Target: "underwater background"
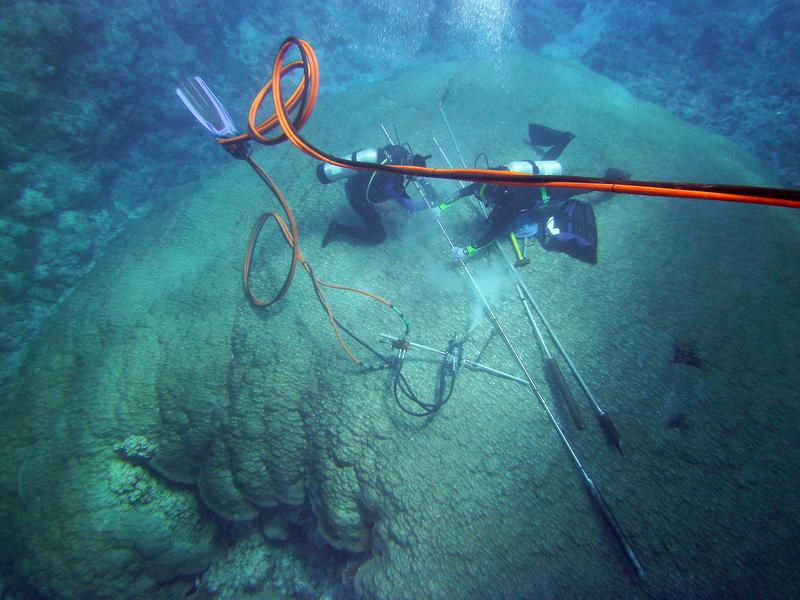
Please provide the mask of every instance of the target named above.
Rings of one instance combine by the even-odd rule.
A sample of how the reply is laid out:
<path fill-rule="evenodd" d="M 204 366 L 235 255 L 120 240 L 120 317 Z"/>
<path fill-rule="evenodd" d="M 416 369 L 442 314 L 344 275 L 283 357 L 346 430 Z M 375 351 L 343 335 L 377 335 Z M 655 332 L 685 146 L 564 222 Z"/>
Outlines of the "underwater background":
<path fill-rule="evenodd" d="M 589 427 L 578 432 L 556 407 L 556 416 L 620 522 L 647 575 L 640 581 L 596 509 L 535 395 L 518 383 L 463 368 L 447 404 L 429 418 L 408 417 L 395 403 L 389 371 L 363 372 L 345 358 L 303 272 L 280 304 L 265 311 L 252 308 L 242 290 L 242 259 L 253 220 L 278 205 L 246 165 L 220 150 L 179 101 L 174 88 L 185 75 L 202 75 L 242 129 L 250 101 L 270 75 L 273 57 L 285 36 L 298 35 L 314 46 L 321 68 L 321 98 L 303 134 L 319 147 L 338 155 L 386 144 L 381 125 L 442 167 L 434 136 L 454 162 L 458 156 L 438 108 L 443 107 L 468 164 L 482 151 L 493 165 L 536 157 L 526 139 L 528 123 L 541 123 L 577 134 L 561 159 L 567 174 L 597 176 L 614 166 L 640 179 L 800 187 L 800 9 L 794 2 L 523 2 L 519 1 L 246 3 L 233 2 L 5 2 L 0 9 L 0 183 L 1 431 L 0 464 L 0 594 L 4 598 L 785 598 L 800 595 L 800 501 L 798 494 L 800 215 L 790 209 L 592 193 L 600 240 L 599 262 L 592 266 L 532 245 L 522 277 L 599 402 L 612 414 L 626 447 L 624 457 L 605 441 L 585 397 L 556 351 Z M 431 218 L 395 208 L 382 213 L 389 237 L 378 247 L 320 243 L 330 219 L 355 221 L 340 184 L 320 185 L 314 160 L 287 144 L 256 148 L 254 156 L 274 178 L 294 209 L 304 254 L 320 278 L 376 292 L 404 311 L 414 341 L 444 350 L 456 332 L 472 331 L 464 352 L 498 369 L 521 376 Z M 542 355 L 503 261 L 486 251 L 467 263 L 551 406 L 557 407 L 542 366 Z M 402 335 L 397 315 L 369 301 L 330 292 L 335 317 L 389 355 L 378 334 Z M 265 229 L 254 263 L 253 284 L 264 297 L 280 288 L 291 253 L 273 229 Z M 421 395 L 433 395 L 439 359 L 411 349 L 405 369 Z M 443 224 L 464 245 L 484 228 L 467 206 L 449 211 Z M 438 179 L 432 183 L 441 198 L 456 187 Z"/>

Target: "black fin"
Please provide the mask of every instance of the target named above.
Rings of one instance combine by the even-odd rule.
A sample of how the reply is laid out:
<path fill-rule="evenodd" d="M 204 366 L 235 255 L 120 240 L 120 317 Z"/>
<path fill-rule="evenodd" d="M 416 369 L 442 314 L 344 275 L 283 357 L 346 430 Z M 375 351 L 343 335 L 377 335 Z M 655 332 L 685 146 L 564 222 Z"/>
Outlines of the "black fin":
<path fill-rule="evenodd" d="M 613 168 L 608 168 L 605 172 L 603 177 L 606 179 L 618 181 L 630 181 L 631 177 L 630 173 L 619 169 Z"/>
<path fill-rule="evenodd" d="M 336 221 L 332 221 L 328 226 L 327 230 L 322 241 L 321 247 L 326 247 L 333 239 L 338 233 L 338 224 Z"/>
<path fill-rule="evenodd" d="M 557 159 L 572 139 L 576 137 L 574 133 L 567 131 L 556 130 L 540 124 L 532 123 L 527 127 L 531 143 L 534 147 L 545 148 L 550 148 L 541 153 L 541 158 L 545 160 L 553 160 Z"/>

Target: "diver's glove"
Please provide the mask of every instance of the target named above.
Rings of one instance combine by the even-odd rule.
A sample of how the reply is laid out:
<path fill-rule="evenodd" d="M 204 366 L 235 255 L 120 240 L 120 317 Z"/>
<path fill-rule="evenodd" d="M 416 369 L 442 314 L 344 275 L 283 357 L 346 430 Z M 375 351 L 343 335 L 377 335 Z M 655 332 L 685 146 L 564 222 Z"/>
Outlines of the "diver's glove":
<path fill-rule="evenodd" d="M 453 259 L 457 261 L 462 260 L 467 256 L 467 251 L 463 248 L 455 246 L 451 248 L 451 255 Z"/>
<path fill-rule="evenodd" d="M 451 247 L 451 255 L 454 260 L 461 260 L 478 252 L 478 248 L 470 244 L 464 248 L 456 247 Z"/>
<path fill-rule="evenodd" d="M 431 208 L 430 212 L 432 220 L 436 221 L 440 219 L 441 219 L 442 216 L 444 211 L 443 210 L 440 206 L 435 206 Z"/>

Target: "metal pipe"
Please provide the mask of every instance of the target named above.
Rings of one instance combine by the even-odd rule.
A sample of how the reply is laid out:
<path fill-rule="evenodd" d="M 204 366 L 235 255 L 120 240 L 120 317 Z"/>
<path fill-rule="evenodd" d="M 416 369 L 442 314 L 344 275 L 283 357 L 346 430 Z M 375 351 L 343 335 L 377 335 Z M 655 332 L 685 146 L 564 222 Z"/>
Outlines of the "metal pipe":
<path fill-rule="evenodd" d="M 622 455 L 624 453 L 620 435 L 608 412 L 599 404 L 577 369 L 571 358 L 562 345 L 559 339 L 548 323 L 537 303 L 506 255 L 504 254 L 508 266 L 514 274 L 515 278 L 527 297 L 554 343 L 567 363 L 571 371 L 594 408 L 597 418 L 606 437 L 618 450 Z"/>
<path fill-rule="evenodd" d="M 526 380 L 488 366 L 470 359 L 463 359 L 464 365 L 519 383 L 527 386 L 529 384 Z M 409 346 L 435 353 L 444 356 L 448 353 L 435 348 L 405 340 Z M 382 333 L 379 336 L 392 342 L 400 341 L 402 339 Z"/>
<path fill-rule="evenodd" d="M 639 578 L 644 580 L 645 574 L 644 570 L 628 540 L 627 536 L 619 523 L 614 516 L 598 487 L 589 476 L 537 387 L 533 381 L 524 363 L 502 328 L 483 295 L 478 288 L 481 297 L 498 330 L 522 369 L 535 395 L 546 412 L 557 433 L 579 471 L 596 507 L 605 520 Z M 508 264 L 515 279 L 519 281 L 531 299 L 530 294 L 502 248 L 499 244 L 495 243 Z M 472 277 L 463 259 L 459 260 L 477 289 L 477 284 Z M 445 116 L 445 121 L 454 144 L 458 148 L 455 138 Z M 439 148 L 448 164 L 452 169 L 452 165 L 437 142 Z M 462 163 L 466 169 L 465 161 L 461 155 Z M 440 111 L 444 115 L 444 110 L 440 105 Z M 557 343 L 559 349 L 563 352 L 563 348 Z M 536 309 L 536 304 L 532 300 L 532 304 Z M 448 235 L 448 241 L 453 244 Z M 463 186 L 463 182 L 458 183 Z"/>
<path fill-rule="evenodd" d="M 433 141 L 437 148 L 440 152 L 451 169 L 454 167 L 447 156 L 436 138 L 432 137 Z M 470 202 L 472 206 L 478 205 L 480 211 L 485 219 L 488 215 L 486 209 L 481 202 L 475 201 L 470 197 Z M 458 184 L 462 189 L 466 187 L 463 181 L 457 181 Z M 448 127 L 449 130 L 449 124 Z M 452 131 L 451 134 L 452 137 Z"/>
<path fill-rule="evenodd" d="M 439 109 L 442 116 L 450 137 L 453 142 L 455 148 L 464 168 L 466 168 L 466 163 L 462 154 L 459 146 L 454 135 L 448 119 L 441 103 L 440 102 Z"/>
<path fill-rule="evenodd" d="M 596 413 L 597 418 L 605 435 L 621 454 L 624 454 L 620 435 L 607 411 L 602 408 L 578 371 L 575 365 L 541 311 L 538 305 L 505 251 L 495 240 L 495 246 L 505 261 L 516 283 L 521 286 L 548 333 L 553 340 L 577 381 L 589 400 Z M 458 149 L 458 145 L 441 104 L 440 109 L 446 124 L 454 146 Z M 450 168 L 455 168 L 437 140 L 433 138 L 435 144 Z M 463 156 L 460 155 L 463 167 L 467 168 Z M 458 181 L 458 186 L 465 188 L 464 182 Z M 482 210 L 484 205 L 480 204 Z"/>
<path fill-rule="evenodd" d="M 517 283 L 516 288 L 525 312 L 545 355 L 545 367 L 550 377 L 551 385 L 554 385 L 559 396 L 570 414 L 577 429 L 582 430 L 587 427 L 578 408 L 574 398 L 564 378 L 558 363 L 549 351 L 539 328 L 531 312 L 529 304 L 525 296 L 522 291 L 521 286 Z"/>

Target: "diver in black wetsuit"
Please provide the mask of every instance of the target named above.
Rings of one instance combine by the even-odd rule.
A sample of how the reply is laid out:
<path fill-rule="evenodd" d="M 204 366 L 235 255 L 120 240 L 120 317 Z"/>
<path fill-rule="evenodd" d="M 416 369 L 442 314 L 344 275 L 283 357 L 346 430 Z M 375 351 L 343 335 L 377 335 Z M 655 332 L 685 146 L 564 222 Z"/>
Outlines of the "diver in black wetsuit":
<path fill-rule="evenodd" d="M 594 264 L 597 259 L 597 234 L 595 218 L 590 204 L 572 199 L 586 191 L 564 188 L 539 188 L 472 183 L 434 208 L 437 217 L 460 199 L 473 194 L 491 210 L 488 216 L 489 227 L 479 239 L 463 248 L 458 247 L 452 248 L 453 258 L 460 259 L 473 254 L 492 243 L 500 234 L 510 234 L 515 245 L 514 232 L 522 230 L 526 232 L 521 238 L 536 235 L 547 249 L 563 251 L 578 259 Z M 531 141 L 541 154 L 542 161 L 518 161 L 496 169 L 543 175 L 560 175 L 560 165 L 555 161 L 575 135 L 570 132 L 554 130 L 538 124 L 530 124 L 529 131 Z M 603 178 L 621 181 L 631 178 L 629 174 L 609 167 Z"/>
<path fill-rule="evenodd" d="M 411 213 L 428 208 L 424 201 L 411 199 L 405 189 L 407 179 L 404 175 L 379 171 L 367 171 L 343 169 L 324 163 L 318 166 L 317 173 L 321 182 L 326 184 L 343 177 L 348 177 L 345 188 L 348 203 L 363 221 L 363 225 L 345 225 L 334 220 L 329 224 L 321 246 L 326 246 L 337 237 L 343 236 L 352 238 L 366 244 L 380 244 L 386 239 L 386 231 L 379 214 L 373 205 L 394 200 Z M 353 154 L 352 160 L 382 164 L 426 166 L 426 157 L 413 153 L 406 145 L 391 145 L 383 148 L 362 150 Z"/>

